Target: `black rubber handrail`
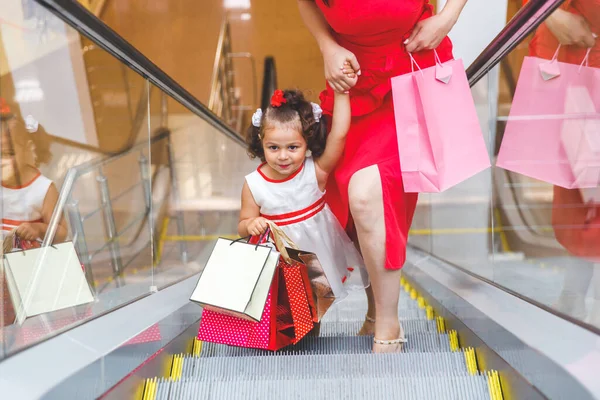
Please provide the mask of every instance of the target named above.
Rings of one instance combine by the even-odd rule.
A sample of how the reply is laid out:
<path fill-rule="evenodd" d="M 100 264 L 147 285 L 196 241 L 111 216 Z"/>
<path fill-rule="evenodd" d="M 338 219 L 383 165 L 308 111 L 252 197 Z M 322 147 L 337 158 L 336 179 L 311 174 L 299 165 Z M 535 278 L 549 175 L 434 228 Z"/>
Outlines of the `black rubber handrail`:
<path fill-rule="evenodd" d="M 473 86 L 483 77 L 520 43 L 556 9 L 565 1 L 563 0 L 529 0 L 480 54 L 472 64 L 467 69 L 467 75 L 470 86 Z"/>
<path fill-rule="evenodd" d="M 261 109 L 264 110 L 269 106 L 270 100 L 272 96 L 278 85 L 277 80 L 277 75 L 276 70 L 275 61 L 274 57 L 269 56 L 264 59 L 264 68 L 262 89 L 261 98 Z"/>
<path fill-rule="evenodd" d="M 40 4 L 85 36 L 89 38 L 99 46 L 124 63 L 192 112 L 203 119 L 220 132 L 239 144 L 245 146 L 243 139 L 229 126 L 178 83 L 163 71 L 139 51 L 86 9 L 78 2 L 70 0 L 35 0 Z"/>

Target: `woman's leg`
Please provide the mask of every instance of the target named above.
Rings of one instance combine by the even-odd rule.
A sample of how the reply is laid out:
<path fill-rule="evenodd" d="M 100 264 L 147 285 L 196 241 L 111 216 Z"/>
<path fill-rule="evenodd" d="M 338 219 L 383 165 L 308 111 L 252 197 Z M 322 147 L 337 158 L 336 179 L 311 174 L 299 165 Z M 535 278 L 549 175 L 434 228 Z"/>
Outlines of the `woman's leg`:
<path fill-rule="evenodd" d="M 386 248 L 386 234 L 382 186 L 378 166 L 374 165 L 357 172 L 351 178 L 348 190 L 350 209 L 356 228 L 363 257 L 369 273 L 375 308 L 375 338 L 382 340 L 392 340 L 403 337 L 404 333 L 398 319 L 398 303 L 400 291 L 400 270 L 385 270 Z M 400 351 L 401 345 L 382 345 L 374 344 L 373 348 L 375 352 Z"/>
<path fill-rule="evenodd" d="M 372 287 L 371 285 L 364 289 L 366 295 L 368 304 L 368 308 L 363 325 L 357 334 L 359 336 L 365 336 L 374 335 L 374 324 L 376 312 L 375 311 L 375 302 Z M 360 245 L 357 234 L 356 229 L 352 229 L 347 232 L 354 245 L 361 255 L 362 257 L 362 252 L 360 248 Z"/>

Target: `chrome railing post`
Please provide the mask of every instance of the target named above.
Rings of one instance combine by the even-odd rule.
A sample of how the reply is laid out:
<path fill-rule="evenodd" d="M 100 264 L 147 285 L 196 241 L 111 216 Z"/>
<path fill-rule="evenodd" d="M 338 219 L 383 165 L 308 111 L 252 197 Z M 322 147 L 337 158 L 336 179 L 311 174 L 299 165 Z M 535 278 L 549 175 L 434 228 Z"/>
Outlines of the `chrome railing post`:
<path fill-rule="evenodd" d="M 122 261 L 120 253 L 119 240 L 114 216 L 114 212 L 111 201 L 107 178 L 106 177 L 100 169 L 97 179 L 100 188 L 101 200 L 101 205 L 103 209 L 106 233 L 108 238 L 114 276 L 118 277 L 122 271 Z"/>
<path fill-rule="evenodd" d="M 174 157 L 171 136 L 169 135 L 167 139 L 168 159 L 172 191 L 172 199 L 176 207 L 180 208 L 180 196 L 176 171 L 176 167 L 174 161 Z M 176 213 L 177 232 L 181 240 L 185 235 L 185 228 L 183 212 L 178 209 Z M 188 253 L 186 241 L 179 240 L 179 244 L 181 261 L 185 264 L 188 262 Z M 168 226 L 164 228 L 168 230 Z"/>
<path fill-rule="evenodd" d="M 71 201 L 66 206 L 66 210 L 73 233 L 73 237 L 74 243 L 80 256 L 80 260 L 83 264 L 86 277 L 91 288 L 95 293 L 96 287 L 91 266 L 91 260 L 85 237 L 83 222 L 79 208 L 79 201 L 71 199 Z"/>

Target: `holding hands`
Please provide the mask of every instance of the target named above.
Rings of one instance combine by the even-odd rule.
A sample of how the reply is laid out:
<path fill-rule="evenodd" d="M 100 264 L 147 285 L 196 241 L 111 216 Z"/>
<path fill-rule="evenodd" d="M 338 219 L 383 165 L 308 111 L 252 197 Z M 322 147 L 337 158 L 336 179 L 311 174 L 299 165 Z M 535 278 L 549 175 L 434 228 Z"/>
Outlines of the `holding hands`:
<path fill-rule="evenodd" d="M 325 68 L 325 77 L 332 89 L 339 93 L 346 93 L 356 85 L 360 71 L 360 66 L 354 54 L 342 47 L 336 44 L 332 44 L 323 51 L 324 64 Z"/>

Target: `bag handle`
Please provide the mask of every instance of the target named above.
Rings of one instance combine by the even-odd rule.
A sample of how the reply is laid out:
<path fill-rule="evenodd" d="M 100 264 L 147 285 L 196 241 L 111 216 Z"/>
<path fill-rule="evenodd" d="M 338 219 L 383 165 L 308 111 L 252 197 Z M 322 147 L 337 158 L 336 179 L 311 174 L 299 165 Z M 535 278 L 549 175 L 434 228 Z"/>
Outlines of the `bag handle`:
<path fill-rule="evenodd" d="M 283 258 L 290 265 L 292 261 L 286 248 L 286 243 L 291 249 L 299 250 L 299 248 L 294 242 L 281 228 L 271 221 L 267 221 L 268 224 L 271 231 L 274 242 L 277 249 Z"/>
<path fill-rule="evenodd" d="M 585 55 L 579 67 L 578 72 L 581 72 L 581 70 L 584 66 L 589 67 L 589 58 L 591 51 L 594 47 L 589 47 L 587 50 Z M 558 62 L 558 57 L 560 50 L 562 46 L 563 45 L 559 44 L 553 56 L 550 61 L 550 63 Z M 595 35 L 594 33 L 594 37 L 597 37 L 596 33 Z"/>
<path fill-rule="evenodd" d="M 255 250 L 257 250 L 260 245 L 265 243 L 268 239 L 270 232 L 270 227 L 267 227 L 266 231 L 262 234 L 260 235 L 258 240 L 256 244 Z M 232 241 L 229 246 L 231 246 L 236 243 L 245 240 L 249 244 L 251 237 L 252 239 L 252 235 L 249 236 L 243 237 L 242 237 Z"/>

